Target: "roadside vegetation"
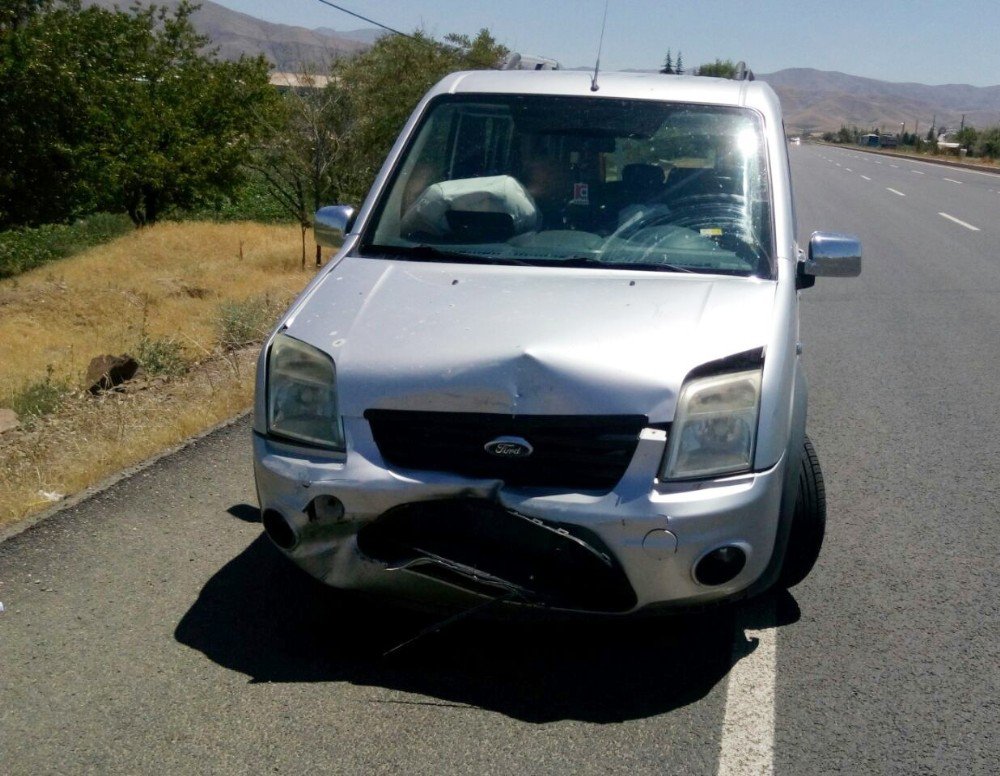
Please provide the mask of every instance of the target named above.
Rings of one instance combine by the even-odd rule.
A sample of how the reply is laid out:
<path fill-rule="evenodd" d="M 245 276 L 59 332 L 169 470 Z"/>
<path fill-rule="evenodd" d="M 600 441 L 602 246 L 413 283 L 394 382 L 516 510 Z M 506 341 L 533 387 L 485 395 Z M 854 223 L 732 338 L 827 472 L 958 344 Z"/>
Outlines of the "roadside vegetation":
<path fill-rule="evenodd" d="M 311 276 L 301 271 L 298 255 L 298 231 L 295 225 L 164 223 L 126 235 L 62 261 L 0 282 L 0 405 L 17 413 L 19 426 L 0 435 L 0 524 L 24 516 L 249 407 L 255 361 L 259 345 L 280 313 Z M 140 373 L 114 390 L 91 395 L 85 375 L 92 356 L 128 353 L 140 363 Z"/>
<path fill-rule="evenodd" d="M 250 407 L 258 346 L 295 294 L 309 281 L 310 230 L 315 209 L 330 203 L 360 204 L 400 128 L 428 86 L 452 70 L 496 67 L 506 52 L 485 29 L 475 37 L 386 36 L 363 55 L 318 67 L 312 87 L 276 88 L 269 83 L 269 66 L 261 57 L 220 62 L 189 21 L 196 6 L 184 0 L 172 10 L 140 5 L 112 10 L 81 6 L 80 0 L 8 0 L 0 7 L 0 524 L 22 518 Z M 105 385 L 91 376 L 96 359 L 125 362 L 128 376 Z"/>
<path fill-rule="evenodd" d="M 850 126 L 842 125 L 837 132 L 825 132 L 821 139 L 826 142 L 847 145 L 859 145 L 874 135 L 883 151 L 952 158 L 970 163 L 992 165 L 1000 161 L 1000 125 L 981 129 L 970 126 L 962 126 L 956 131 L 950 131 L 946 126 L 932 127 L 923 136 L 912 133 L 889 134 L 890 144 L 886 147 L 879 129 L 864 130 L 855 125 Z"/>
<path fill-rule="evenodd" d="M 76 223 L 101 211 L 127 217 L 138 227 L 168 219 L 208 218 L 298 222 L 302 239 L 318 207 L 335 202 L 360 203 L 401 126 L 428 86 L 452 70 L 496 67 L 506 52 L 485 30 L 473 38 L 452 35 L 439 42 L 421 32 L 381 37 L 368 52 L 318 68 L 309 86 L 276 88 L 270 84 L 268 63 L 261 57 L 219 61 L 189 20 L 197 6 L 182 0 L 173 12 L 152 5 L 113 10 L 80 6 L 79 0 L 9 0 L 0 11 L 0 231 Z M 0 263 L 9 275 L 47 260 L 40 250 L 20 249 L 15 257 Z"/>
<path fill-rule="evenodd" d="M 46 263 L 73 255 L 89 247 L 103 243 L 126 233 L 133 228 L 130 219 L 122 214 L 97 213 L 69 224 L 48 224 L 38 227 L 22 227 L 0 232 L 0 278 L 12 276 Z"/>

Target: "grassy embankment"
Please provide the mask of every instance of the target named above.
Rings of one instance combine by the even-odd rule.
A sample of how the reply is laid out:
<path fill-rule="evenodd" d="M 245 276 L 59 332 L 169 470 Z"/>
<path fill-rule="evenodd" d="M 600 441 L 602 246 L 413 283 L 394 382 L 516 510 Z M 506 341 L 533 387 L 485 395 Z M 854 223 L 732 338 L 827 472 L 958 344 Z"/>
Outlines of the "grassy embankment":
<path fill-rule="evenodd" d="M 16 409 L 22 427 L 0 434 L 0 525 L 18 520 L 229 417 L 250 406 L 256 346 L 277 315 L 313 275 L 301 270 L 299 229 L 294 225 L 166 223 L 131 233 L 100 246 L 0 282 L 0 407 Z M 138 357 L 144 372 L 123 390 L 92 396 L 84 391 L 86 366 L 96 355 L 126 353 Z"/>

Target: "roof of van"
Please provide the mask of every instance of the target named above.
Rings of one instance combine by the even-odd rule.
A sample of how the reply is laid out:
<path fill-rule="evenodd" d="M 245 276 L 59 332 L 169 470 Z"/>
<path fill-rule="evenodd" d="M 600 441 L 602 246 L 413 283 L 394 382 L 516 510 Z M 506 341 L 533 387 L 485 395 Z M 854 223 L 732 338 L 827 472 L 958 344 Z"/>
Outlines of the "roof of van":
<path fill-rule="evenodd" d="M 541 71 L 514 71 L 483 70 L 452 73 L 442 79 L 427 96 L 449 93 L 507 93 L 573 95 L 600 98 L 624 98 L 752 107 L 764 113 L 780 117 L 780 106 L 776 95 L 767 84 L 759 81 L 741 81 L 710 77 L 664 75 L 657 73 L 637 73 L 603 72 L 598 75 L 598 91 L 591 91 L 592 73 L 585 71 L 555 70 Z"/>

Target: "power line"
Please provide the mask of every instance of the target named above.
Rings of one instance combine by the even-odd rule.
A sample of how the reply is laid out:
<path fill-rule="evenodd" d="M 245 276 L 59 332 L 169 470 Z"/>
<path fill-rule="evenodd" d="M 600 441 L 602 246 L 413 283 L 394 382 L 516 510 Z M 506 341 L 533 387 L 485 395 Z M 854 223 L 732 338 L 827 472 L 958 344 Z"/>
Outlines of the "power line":
<path fill-rule="evenodd" d="M 356 13 L 328 0 L 318 0 L 318 2 L 336 9 L 340 11 L 393 33 L 399 35 L 418 41 L 427 45 L 434 46 L 438 44 L 395 29 L 360 14 Z"/>

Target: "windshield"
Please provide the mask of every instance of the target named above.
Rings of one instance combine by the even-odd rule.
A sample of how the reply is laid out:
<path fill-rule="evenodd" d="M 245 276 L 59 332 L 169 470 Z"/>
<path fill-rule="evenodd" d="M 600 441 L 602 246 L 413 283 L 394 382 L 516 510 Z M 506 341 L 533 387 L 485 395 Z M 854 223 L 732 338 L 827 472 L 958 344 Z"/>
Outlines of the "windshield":
<path fill-rule="evenodd" d="M 770 202 L 761 124 L 758 114 L 746 109 L 619 99 L 490 94 L 441 97 L 429 107 L 362 239 L 362 253 L 430 260 L 584 266 L 772 277 Z"/>

